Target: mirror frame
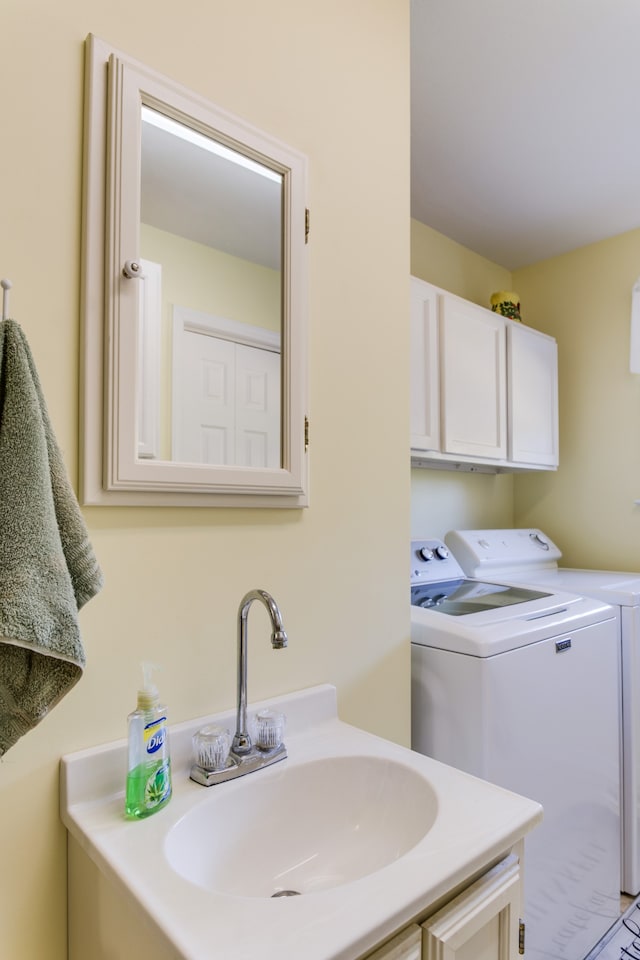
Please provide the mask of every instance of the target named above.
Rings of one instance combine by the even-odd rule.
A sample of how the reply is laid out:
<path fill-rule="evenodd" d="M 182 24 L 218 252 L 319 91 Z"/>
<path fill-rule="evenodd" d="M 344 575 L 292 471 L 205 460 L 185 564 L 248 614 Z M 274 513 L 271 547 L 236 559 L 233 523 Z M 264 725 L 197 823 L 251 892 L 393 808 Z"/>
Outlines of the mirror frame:
<path fill-rule="evenodd" d="M 308 224 L 306 157 L 117 50 L 91 34 L 86 40 L 81 312 L 80 498 L 83 505 L 308 507 L 308 469 L 307 328 L 308 324 L 307 257 Z M 132 110 L 130 104 L 143 102 L 184 121 L 283 175 L 281 442 L 281 467 L 277 469 L 198 464 L 139 459 L 136 450 L 136 427 L 139 417 L 137 317 L 141 279 L 125 279 L 121 270 L 126 259 L 140 259 L 139 226 L 140 109 Z"/>

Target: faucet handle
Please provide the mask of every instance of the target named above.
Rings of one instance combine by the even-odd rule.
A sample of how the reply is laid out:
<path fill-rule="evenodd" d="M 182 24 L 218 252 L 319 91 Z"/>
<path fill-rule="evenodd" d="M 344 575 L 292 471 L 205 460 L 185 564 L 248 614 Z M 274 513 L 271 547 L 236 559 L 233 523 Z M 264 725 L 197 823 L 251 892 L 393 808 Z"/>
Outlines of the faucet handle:
<path fill-rule="evenodd" d="M 286 724 L 286 716 L 282 713 L 276 712 L 269 709 L 263 709 L 256 714 L 255 723 L 255 743 L 258 748 L 262 750 L 270 750 L 278 747 L 283 743 Z"/>
<path fill-rule="evenodd" d="M 210 724 L 200 729 L 192 738 L 196 762 L 203 770 L 208 771 L 222 770 L 226 766 L 231 744 L 231 736 L 229 730 L 215 724 Z"/>

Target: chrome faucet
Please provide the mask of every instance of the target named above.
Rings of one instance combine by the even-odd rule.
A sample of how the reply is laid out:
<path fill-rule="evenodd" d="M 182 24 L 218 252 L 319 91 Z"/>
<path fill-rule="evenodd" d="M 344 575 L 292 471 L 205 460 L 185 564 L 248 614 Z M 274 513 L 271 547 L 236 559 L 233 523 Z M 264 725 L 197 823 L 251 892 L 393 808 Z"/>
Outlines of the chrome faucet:
<path fill-rule="evenodd" d="M 207 786 L 233 779 L 286 758 L 287 754 L 284 743 L 280 741 L 272 745 L 254 744 L 247 728 L 247 666 L 248 630 L 247 625 L 249 610 L 254 600 L 260 600 L 268 611 L 272 626 L 271 641 L 273 649 L 281 649 L 287 647 L 288 641 L 279 607 L 271 595 L 263 589 L 250 590 L 243 598 L 238 609 L 237 638 L 237 705 L 236 728 L 228 758 L 221 768 L 209 769 L 196 762 L 192 768 L 190 776 L 197 782 Z"/>
<path fill-rule="evenodd" d="M 273 649 L 281 649 L 287 647 L 288 641 L 287 635 L 284 629 L 281 614 L 277 604 L 271 595 L 265 591 L 260 589 L 248 592 L 241 602 L 238 612 L 237 645 L 238 659 L 237 710 L 236 730 L 232 745 L 232 752 L 239 757 L 248 753 L 252 748 L 252 742 L 247 730 L 247 623 L 250 606 L 254 600 L 261 600 L 269 614 L 272 626 L 271 642 Z"/>

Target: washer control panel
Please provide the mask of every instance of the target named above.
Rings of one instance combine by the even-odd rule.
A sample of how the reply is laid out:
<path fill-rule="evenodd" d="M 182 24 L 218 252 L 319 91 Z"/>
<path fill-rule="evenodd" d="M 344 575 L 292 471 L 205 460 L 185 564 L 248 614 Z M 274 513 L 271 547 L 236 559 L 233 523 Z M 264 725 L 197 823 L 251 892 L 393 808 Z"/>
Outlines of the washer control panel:
<path fill-rule="evenodd" d="M 459 579 L 464 577 L 464 573 L 444 542 L 436 539 L 416 540 L 411 542 L 411 585 L 417 584 Z"/>
<path fill-rule="evenodd" d="M 482 530 L 460 530 L 448 532 L 444 540 L 468 577 L 503 577 L 508 579 L 515 574 L 520 578 L 528 574 L 534 581 L 536 573 L 550 569 L 556 569 L 562 553 L 549 537 L 540 530 L 533 528 Z"/>

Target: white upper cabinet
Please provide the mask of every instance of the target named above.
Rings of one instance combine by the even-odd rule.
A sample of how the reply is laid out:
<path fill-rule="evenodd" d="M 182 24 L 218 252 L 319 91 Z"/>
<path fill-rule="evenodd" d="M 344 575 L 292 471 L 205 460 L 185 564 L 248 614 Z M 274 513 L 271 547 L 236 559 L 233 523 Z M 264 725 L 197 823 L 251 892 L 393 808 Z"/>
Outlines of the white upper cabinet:
<path fill-rule="evenodd" d="M 555 339 L 415 278 L 411 278 L 411 453 L 413 465 L 484 471 L 535 469 L 556 469 L 558 462 L 558 417 L 557 348 Z"/>
<path fill-rule="evenodd" d="M 507 450 L 506 405 L 506 343 L 503 317 L 449 294 L 440 296 L 440 389 L 441 403 L 442 451 L 451 454 L 460 454 L 485 459 L 505 459 Z"/>
<path fill-rule="evenodd" d="M 508 380 L 510 387 L 508 397 L 509 458 L 514 461 L 555 468 L 558 463 L 558 402 L 557 345 L 554 339 L 519 323 L 508 323 L 507 330 Z"/>
<path fill-rule="evenodd" d="M 438 377 L 430 373 L 438 370 L 438 293 L 436 288 L 415 278 L 411 278 L 411 448 L 418 450 L 431 450 L 440 448 L 440 409 Z"/>

